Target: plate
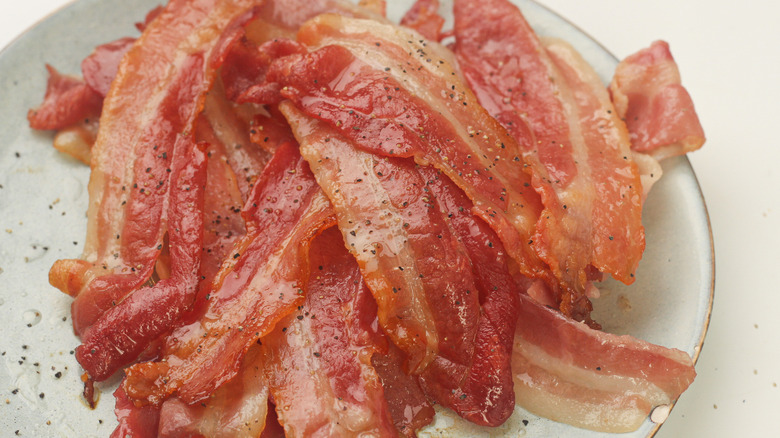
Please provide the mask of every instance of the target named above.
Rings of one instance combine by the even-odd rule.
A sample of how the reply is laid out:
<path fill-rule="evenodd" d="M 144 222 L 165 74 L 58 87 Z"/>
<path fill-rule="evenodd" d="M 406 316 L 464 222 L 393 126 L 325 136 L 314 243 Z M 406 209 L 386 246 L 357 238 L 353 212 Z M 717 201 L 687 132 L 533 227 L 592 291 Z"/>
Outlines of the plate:
<path fill-rule="evenodd" d="M 104 397 L 92 411 L 81 400 L 80 368 L 72 354 L 79 341 L 73 334 L 69 312 L 71 299 L 47 284 L 47 270 L 56 259 L 78 257 L 85 236 L 88 168 L 51 148 L 52 134 L 30 131 L 25 117 L 28 109 L 41 103 L 46 81 L 45 62 L 65 73 L 78 74 L 80 62 L 97 45 L 126 35 L 137 35 L 134 25 L 160 0 L 78 0 L 41 22 L 0 52 L 0 90 L 4 90 L 0 112 L 0 248 L 0 322 L 0 435 L 90 437 L 108 437 L 115 426 L 112 391 L 118 382 L 114 379 L 98 386 Z M 663 162 L 664 177 L 655 185 L 647 201 L 644 214 L 648 246 L 632 287 L 609 281 L 601 285 L 602 298 L 596 300 L 594 316 L 609 332 L 632 335 L 663 346 L 678 348 L 697 358 L 709 320 L 714 287 L 714 261 L 712 239 L 706 208 L 694 172 L 685 156 Z M 489 430 L 468 424 L 451 414 L 442 413 L 421 435 L 426 436 L 449 436 L 608 437 L 613 435 L 590 432 L 542 419 L 519 408 L 504 426 Z M 541 35 L 562 37 L 574 45 L 607 82 L 617 62 L 608 51 L 566 20 L 530 0 L 516 0 L 530 22 Z M 652 436 L 659 427 L 648 419 L 637 432 L 619 435 L 634 438 Z M 389 15 L 396 21 L 412 1 L 391 1 Z"/>

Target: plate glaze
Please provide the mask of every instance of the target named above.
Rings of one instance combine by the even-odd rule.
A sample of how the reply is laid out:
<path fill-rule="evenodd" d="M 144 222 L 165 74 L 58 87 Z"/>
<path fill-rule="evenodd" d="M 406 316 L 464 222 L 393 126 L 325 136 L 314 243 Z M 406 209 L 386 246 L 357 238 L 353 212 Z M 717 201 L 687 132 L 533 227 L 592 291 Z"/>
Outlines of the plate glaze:
<path fill-rule="evenodd" d="M 78 74 L 81 60 L 97 45 L 123 36 L 138 35 L 134 25 L 160 0 L 78 0 L 33 27 L 0 52 L 0 88 L 2 95 L 0 114 L 0 325 L 0 436 L 13 436 L 15 431 L 24 436 L 108 437 L 115 426 L 112 392 L 118 382 L 117 377 L 98 386 L 104 397 L 92 411 L 81 400 L 81 370 L 71 352 L 79 343 L 73 334 L 69 312 L 71 299 L 47 284 L 47 272 L 55 259 L 79 257 L 82 246 L 86 222 L 88 168 L 51 148 L 52 134 L 30 131 L 25 117 L 28 109 L 40 103 L 46 86 L 45 62 L 65 73 Z M 611 280 L 601 284 L 602 297 L 594 302 L 594 316 L 608 332 L 631 335 L 661 345 L 680 349 L 697 358 L 708 325 L 714 283 L 714 261 L 711 233 L 706 208 L 694 173 L 687 158 L 681 157 L 663 162 L 664 176 L 653 188 L 645 206 L 644 217 L 648 245 L 634 285 L 627 287 Z M 420 436 L 637 437 L 652 436 L 659 427 L 648 419 L 635 433 L 617 435 L 594 433 L 544 419 L 517 408 L 512 418 L 499 428 L 489 429 L 469 425 L 451 413 L 442 412 L 433 424 L 422 431 Z M 617 62 L 612 55 L 580 30 L 544 7 L 527 0 L 516 0 L 530 22 L 541 35 L 562 37 L 575 46 L 594 67 L 603 80 L 608 81 Z M 388 16 L 396 22 L 412 1 L 390 1 Z"/>

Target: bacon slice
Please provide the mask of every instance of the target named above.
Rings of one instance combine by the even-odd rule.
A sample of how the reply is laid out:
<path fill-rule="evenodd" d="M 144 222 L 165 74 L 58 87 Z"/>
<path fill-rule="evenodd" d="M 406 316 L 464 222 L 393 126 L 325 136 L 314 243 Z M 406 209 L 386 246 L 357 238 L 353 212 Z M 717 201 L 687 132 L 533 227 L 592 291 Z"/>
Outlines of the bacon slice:
<path fill-rule="evenodd" d="M 157 436 L 158 427 L 160 418 L 160 411 L 158 407 L 150 406 L 136 407 L 128 397 L 121 385 L 113 392 L 116 400 L 115 414 L 119 424 L 111 434 L 111 438 L 142 437 L 150 437 Z"/>
<path fill-rule="evenodd" d="M 534 226 L 540 211 L 539 197 L 530 187 L 530 180 L 522 171 L 523 164 L 517 144 L 479 105 L 453 69 L 454 63 L 446 49 L 423 39 L 416 32 L 395 26 L 332 15 L 322 15 L 308 22 L 298 34 L 298 40 L 318 50 L 303 56 L 291 56 L 279 62 L 273 75 L 269 71 L 269 79 L 283 85 L 282 94 L 308 115 L 325 121 L 362 149 L 384 156 L 413 157 L 418 164 L 435 166 L 449 176 L 474 201 L 476 214 L 485 220 L 497 231 L 508 251 L 529 276 L 551 278 L 551 273 L 531 248 Z"/>
<path fill-rule="evenodd" d="M 655 407 L 670 404 L 690 385 L 696 374 L 690 357 L 684 352 L 655 345 L 627 336 L 618 336 L 591 329 L 584 324 L 575 322 L 521 294 L 512 362 L 517 403 L 535 414 L 579 427 L 606 432 L 626 432 L 636 430 Z"/>
<path fill-rule="evenodd" d="M 658 160 L 673 156 L 680 155 L 699 149 L 705 142 L 705 136 L 691 98 L 686 89 L 682 86 L 679 71 L 666 42 L 657 40 L 651 46 L 628 57 L 619 63 L 609 88 L 618 115 L 625 120 L 629 130 L 633 149 L 638 152 L 651 155 Z"/>
<path fill-rule="evenodd" d="M 275 402 L 279 420 L 289 437 L 330 436 L 338 437 L 357 436 L 393 436 L 396 428 L 390 418 L 381 383 L 371 363 L 372 355 L 387 348 L 387 342 L 376 323 L 376 304 L 361 277 L 359 268 L 344 246 L 344 242 L 338 230 L 334 228 L 326 231 L 313 241 L 310 251 L 310 272 L 306 292 L 306 301 L 294 312 L 278 323 L 276 329 L 262 340 L 267 355 L 270 390 Z"/>
<path fill-rule="evenodd" d="M 104 97 L 108 94 L 112 82 L 117 75 L 121 61 L 124 56 L 130 49 L 135 42 L 136 38 L 124 37 L 109 43 L 103 44 L 95 48 L 91 54 L 82 61 L 81 66 L 82 73 L 85 81 L 92 89 Z"/>
<path fill-rule="evenodd" d="M 286 144 L 278 149 L 257 183 L 243 212 L 247 225 L 247 235 L 236 247 L 234 253 L 224 265 L 214 284 L 204 316 L 194 323 L 176 330 L 168 339 L 162 361 L 134 365 L 126 370 L 128 377 L 124 385 L 129 396 L 137 402 L 157 404 L 176 390 L 181 400 L 189 404 L 202 400 L 223 384 L 235 376 L 244 355 L 251 345 L 270 331 L 279 320 L 302 303 L 307 268 L 306 257 L 310 240 L 322 230 L 335 223 L 331 207 L 293 144 Z"/>
<path fill-rule="evenodd" d="M 371 358 L 371 363 L 381 380 L 389 410 L 398 433 L 402 436 L 410 438 L 416 437 L 416 431 L 432 422 L 435 415 L 435 411 L 419 384 L 417 378 L 406 373 L 402 369 L 405 358 L 403 352 L 390 342 L 387 354 L 374 354 Z"/>
<path fill-rule="evenodd" d="M 172 191 L 169 206 L 170 229 L 168 233 L 170 244 L 171 276 L 150 287 L 140 289 L 102 315 L 82 336 L 82 345 L 76 348 L 76 358 L 92 379 L 99 381 L 106 379 L 119 369 L 133 361 L 159 336 L 173 329 L 181 316 L 194 302 L 200 276 L 201 255 L 203 244 L 203 208 L 206 179 L 206 157 L 204 152 L 193 145 L 191 137 L 181 137 L 174 148 L 174 168 L 172 174 Z"/>
<path fill-rule="evenodd" d="M 481 311 L 478 322 L 474 355 L 467 367 L 454 374 L 452 370 L 459 365 L 439 356 L 421 376 L 424 389 L 440 403 L 452 409 L 465 419 L 480 425 L 497 426 L 505 422 L 514 410 L 515 400 L 510 362 L 516 321 L 518 287 L 509 271 L 508 257 L 496 233 L 483 221 L 471 213 L 472 202 L 445 176 L 430 168 L 419 168 L 421 174 L 425 177 L 427 186 L 436 198 L 441 210 L 449 219 L 449 225 L 468 253 L 479 296 Z"/>
<path fill-rule="evenodd" d="M 443 27 L 445 20 L 438 14 L 439 4 L 439 0 L 417 0 L 402 18 L 400 24 L 415 30 L 429 40 L 440 41 Z"/>
<path fill-rule="evenodd" d="M 46 64 L 49 75 L 44 101 L 38 109 L 31 109 L 28 113 L 28 120 L 31 128 L 39 130 L 59 130 L 79 123 L 86 119 L 99 117 L 103 103 L 101 96 L 80 79 L 60 74 L 55 68 Z"/>
<path fill-rule="evenodd" d="M 247 352 L 237 376 L 219 388 L 206 400 L 190 406 L 174 396 L 161 404 L 158 436 L 168 438 L 178 437 L 183 438 L 198 436 L 213 438 L 257 438 L 265 429 L 268 407 L 269 390 L 265 374 L 265 362 L 262 347 L 255 345 Z"/>
<path fill-rule="evenodd" d="M 151 276 L 165 232 L 165 205 L 169 190 L 169 173 L 166 161 L 172 157 L 175 140 L 179 134 L 191 134 L 195 120 L 202 108 L 204 98 L 221 60 L 219 55 L 241 34 L 241 24 L 252 16 L 245 14 L 254 2 L 247 0 L 222 1 L 202 0 L 196 3 L 175 0 L 147 27 L 146 31 L 124 58 L 113 87 L 106 98 L 99 135 L 93 152 L 87 238 L 83 258 L 89 264 L 71 260 L 58 261 L 51 269 L 79 277 L 62 283 L 82 287 L 65 291 L 78 297 L 72 307 L 76 332 L 81 334 L 107 309 L 143 284 Z M 205 28 L 216 29 L 221 32 L 201 32 Z"/>
<path fill-rule="evenodd" d="M 433 198 L 425 189 L 425 183 L 410 160 L 379 158 L 372 154 L 358 150 L 349 141 L 328 125 L 307 116 L 290 105 L 283 105 L 282 109 L 301 145 L 301 153 L 309 163 L 320 185 L 331 201 L 337 214 L 340 229 L 351 253 L 357 260 L 367 284 L 377 301 L 380 324 L 393 341 L 409 356 L 406 370 L 418 375 L 438 354 L 457 364 L 466 365 L 473 354 L 475 333 L 479 307 L 469 263 L 466 254 L 452 235 Z M 444 270 L 460 274 L 443 276 Z"/>
<path fill-rule="evenodd" d="M 458 0 L 455 4 L 455 50 L 465 75 L 484 107 L 514 135 L 524 137 L 529 125 L 537 139 L 534 143 L 522 142 L 524 158 L 529 165 L 526 170 L 533 176 L 533 185 L 543 198 L 544 210 L 539 218 L 533 247 L 561 281 L 563 289 L 560 306 L 561 310 L 579 320 L 587 320 L 591 307 L 586 298 L 590 265 L 629 284 L 645 246 L 641 219 L 641 186 L 636 166 L 633 162 L 625 128 L 617 116 L 602 85 L 590 66 L 567 46 L 557 42 L 548 48 L 541 42 L 516 6 L 505 0 L 476 1 Z"/>

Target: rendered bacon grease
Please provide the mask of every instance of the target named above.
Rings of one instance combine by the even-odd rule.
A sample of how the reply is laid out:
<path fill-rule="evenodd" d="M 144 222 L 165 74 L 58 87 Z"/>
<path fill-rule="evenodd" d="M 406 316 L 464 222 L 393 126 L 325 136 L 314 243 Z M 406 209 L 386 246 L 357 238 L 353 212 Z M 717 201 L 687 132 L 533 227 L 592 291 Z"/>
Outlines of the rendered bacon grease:
<path fill-rule="evenodd" d="M 74 327 L 82 342 L 75 354 L 84 371 L 88 398 L 93 382 L 125 374 L 116 395 L 119 426 L 112 436 L 273 436 L 411 436 L 433 420 L 436 403 L 481 426 L 501 426 L 518 404 L 539 415 L 579 427 L 610 432 L 635 431 L 655 407 L 672 404 L 696 376 L 691 358 L 683 352 L 601 332 L 590 316 L 596 281 L 608 275 L 630 285 L 645 246 L 640 210 L 649 187 L 659 176 L 657 160 L 695 150 L 703 145 L 704 135 L 666 43 L 660 41 L 621 62 L 608 90 L 590 67 L 565 41 L 539 39 L 516 6 L 505 0 L 454 0 L 454 29 L 443 33 L 438 0 L 418 0 L 398 25 L 384 18 L 384 1 L 352 3 L 335 0 L 173 0 L 146 15 L 140 38 L 125 38 L 99 46 L 82 64 L 84 80 L 59 74 L 52 66 L 44 103 L 28 115 L 32 129 L 58 130 L 55 146 L 91 165 L 87 239 L 82 258 L 55 262 L 49 282 L 71 296 Z M 446 35 L 456 39 L 449 47 L 437 42 Z"/>

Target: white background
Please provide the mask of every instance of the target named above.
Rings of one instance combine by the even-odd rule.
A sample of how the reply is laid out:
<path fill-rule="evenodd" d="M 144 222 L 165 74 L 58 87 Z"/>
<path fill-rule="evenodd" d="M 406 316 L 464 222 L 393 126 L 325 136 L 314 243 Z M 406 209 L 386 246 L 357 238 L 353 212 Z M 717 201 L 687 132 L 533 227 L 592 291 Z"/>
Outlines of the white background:
<path fill-rule="evenodd" d="M 693 0 L 587 0 L 543 0 L 544 4 L 571 21 L 621 58 L 659 38 L 668 41 L 682 73 L 683 81 L 693 98 L 708 138 L 704 149 L 690 156 L 708 205 L 715 240 L 716 272 L 715 303 L 709 332 L 697 366 L 699 376 L 680 401 L 657 437 L 750 437 L 779 436 L 777 422 L 780 411 L 780 342 L 780 286 L 780 187 L 780 128 L 780 6 L 775 2 L 756 0 L 740 2 Z M 66 0 L 3 0 L 0 9 L 0 48 L 8 44 L 14 37 L 61 6 Z"/>

